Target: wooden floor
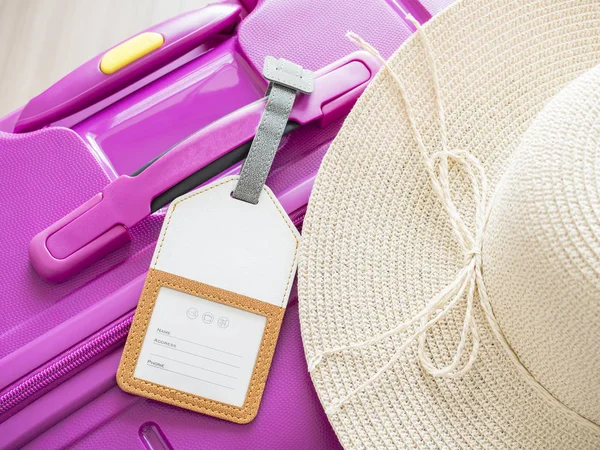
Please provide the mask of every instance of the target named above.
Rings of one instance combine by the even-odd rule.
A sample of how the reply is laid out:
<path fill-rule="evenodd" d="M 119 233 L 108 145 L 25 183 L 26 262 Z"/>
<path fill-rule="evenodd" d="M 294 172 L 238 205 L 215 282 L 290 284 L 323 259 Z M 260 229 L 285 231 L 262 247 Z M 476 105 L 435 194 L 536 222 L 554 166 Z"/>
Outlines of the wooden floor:
<path fill-rule="evenodd" d="M 0 117 L 22 105 L 80 64 L 115 44 L 154 24 L 181 13 L 207 4 L 211 0 L 0 0 Z"/>

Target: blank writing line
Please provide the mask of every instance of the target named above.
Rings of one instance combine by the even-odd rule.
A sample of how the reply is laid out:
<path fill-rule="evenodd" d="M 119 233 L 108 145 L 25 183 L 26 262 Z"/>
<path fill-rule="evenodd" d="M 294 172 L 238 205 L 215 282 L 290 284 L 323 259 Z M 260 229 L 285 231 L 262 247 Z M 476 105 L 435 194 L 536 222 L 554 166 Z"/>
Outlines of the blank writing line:
<path fill-rule="evenodd" d="M 229 366 L 235 368 L 239 369 L 241 367 L 234 365 L 230 364 L 210 358 L 206 357 L 190 352 L 188 352 L 175 348 L 155 342 L 154 343 L 155 345 L 170 349 L 171 350 L 176 351 L 194 356 L 208 360 L 221 364 Z"/>
<path fill-rule="evenodd" d="M 151 365 L 150 363 L 146 364 L 156 369 L 158 369 L 177 374 L 204 382 L 224 388 L 231 390 L 235 390 L 234 388 L 216 383 L 203 379 L 192 376 L 182 373 L 163 368 L 157 366 Z"/>
<path fill-rule="evenodd" d="M 243 356 L 216 348 L 202 344 L 189 340 L 188 340 L 165 333 L 158 330 L 157 329 L 157 333 L 166 336 L 185 342 L 200 346 L 206 348 L 217 351 L 223 353 L 242 358 Z"/>
<path fill-rule="evenodd" d="M 237 380 L 237 377 L 215 371 L 198 366 L 190 364 L 174 359 L 169 358 L 158 354 L 152 353 L 151 354 L 151 355 L 155 356 L 171 361 L 186 365 L 195 368 L 203 370 L 209 372 L 213 373 L 230 378 Z"/>

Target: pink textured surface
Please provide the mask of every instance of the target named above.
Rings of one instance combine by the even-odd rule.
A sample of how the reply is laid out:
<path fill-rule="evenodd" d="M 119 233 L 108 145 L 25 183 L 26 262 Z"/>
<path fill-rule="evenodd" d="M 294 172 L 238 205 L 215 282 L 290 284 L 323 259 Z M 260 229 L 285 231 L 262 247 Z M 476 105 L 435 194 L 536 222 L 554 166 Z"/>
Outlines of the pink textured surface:
<path fill-rule="evenodd" d="M 161 217 L 153 217 L 133 229 L 134 240 L 132 244 L 66 283 L 58 285 L 47 283 L 38 276 L 29 264 L 27 249 L 32 236 L 63 216 L 101 190 L 110 181 L 87 147 L 73 131 L 61 128 L 51 128 L 24 135 L 0 133 L 0 153 L 3 163 L 0 169 L 0 192 L 2 232 L 0 236 L 0 245 L 5 263 L 0 266 L 0 309 L 3 313 L 0 323 L 0 359 L 106 296 L 130 280 L 146 271 L 161 224 Z"/>
<path fill-rule="evenodd" d="M 88 450 L 119 448 L 144 449 L 138 431 L 146 423 L 152 422 L 160 429 L 173 449 L 277 449 L 298 450 L 325 449 L 336 450 L 341 448 L 319 404 L 307 371 L 300 336 L 297 302 L 294 298 L 288 307 L 259 414 L 255 420 L 247 425 L 238 425 L 124 393 L 115 386 L 49 430 L 25 448 L 31 449 L 68 448 Z"/>
<path fill-rule="evenodd" d="M 84 202 L 103 188 L 109 180 L 87 146 L 69 129 L 49 129 L 28 135 L 17 136 L 0 133 L 0 150 L 4 164 L 0 168 L 2 233 L 0 239 L 8 263 L 0 268 L 0 307 L 4 314 L 0 324 L 0 359 L 70 318 L 93 310 L 92 305 L 98 304 L 147 269 L 162 220 L 160 215 L 148 219 L 132 230 L 133 243 L 65 284 L 51 285 L 39 279 L 27 261 L 27 245 L 33 235 Z M 118 359 L 114 353 L 93 364 L 33 403 L 39 409 L 28 417 L 23 414 L 20 429 L 33 418 L 46 417 L 43 421 L 27 430 L 25 442 L 39 436 L 29 447 L 38 449 L 71 447 L 85 449 L 122 448 L 145 449 L 139 435 L 140 427 L 149 422 L 155 423 L 173 448 L 285 448 L 289 450 L 325 448 L 338 449 L 339 445 L 318 402 L 307 372 L 301 342 L 296 303 L 292 302 L 287 313 L 259 415 L 252 424 L 240 426 L 122 393 L 114 384 L 114 372 Z M 355 31 L 376 46 L 384 56 L 389 56 L 412 32 L 392 4 L 396 0 L 263 0 L 255 11 L 241 25 L 238 32 L 240 43 L 252 66 L 260 73 L 266 54 L 293 60 L 311 69 L 317 69 L 357 49 L 343 37 L 348 30 Z M 269 179 L 269 184 L 277 194 L 315 173 L 326 150 L 341 125 L 341 120 L 322 130 L 312 123 L 286 137 Z M 448 4 L 451 0 L 424 0 L 423 4 L 434 14 Z M 126 147 L 122 157 L 146 159 L 141 149 Z M 128 124 L 123 129 L 123 138 L 132 139 Z M 213 98 L 223 102 L 221 86 Z M 23 410 L 11 419 L 16 424 Z M 64 414 L 48 412 L 53 407 Z M 0 127 L 14 120 L 10 117 Z M 74 330 L 69 321 L 69 335 Z M 80 399 L 70 399 L 69 392 Z M 0 432 L 0 448 L 4 440 Z"/>
<path fill-rule="evenodd" d="M 309 124 L 284 137 L 280 149 L 277 153 L 271 171 L 267 180 L 267 184 L 273 191 L 277 195 L 308 178 L 315 175 L 330 144 L 341 127 L 343 120 L 339 120 L 325 128 L 321 128 L 315 124 Z"/>
<path fill-rule="evenodd" d="M 390 56 L 411 33 L 409 26 L 385 0 L 345 0 L 311 1 L 268 0 L 259 3 L 258 8 L 240 25 L 238 33 L 240 45 L 257 71 L 261 72 L 264 59 L 267 55 L 286 58 L 314 71 L 358 49 L 344 37 L 349 30 L 357 33 L 377 47 L 383 56 Z"/>

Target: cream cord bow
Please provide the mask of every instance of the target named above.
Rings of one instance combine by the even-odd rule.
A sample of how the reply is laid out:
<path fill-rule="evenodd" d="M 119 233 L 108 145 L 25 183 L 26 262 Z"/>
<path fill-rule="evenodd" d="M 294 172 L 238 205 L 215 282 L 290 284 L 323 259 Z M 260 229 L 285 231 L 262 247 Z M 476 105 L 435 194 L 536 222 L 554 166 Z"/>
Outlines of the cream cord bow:
<path fill-rule="evenodd" d="M 309 361 L 309 371 L 313 371 L 325 357 L 348 350 L 364 348 L 404 332 L 409 334 L 388 362 L 372 376 L 340 399 L 336 399 L 325 409 L 328 414 L 335 413 L 341 406 L 378 379 L 401 358 L 407 348 L 418 340 L 418 359 L 425 372 L 437 377 L 457 378 L 469 371 L 477 358 L 480 340 L 474 316 L 474 305 L 476 296 L 494 335 L 518 370 L 525 378 L 530 386 L 547 401 L 581 424 L 598 432 L 598 426 L 567 407 L 553 396 L 539 383 L 522 363 L 506 339 L 494 315 L 483 280 L 481 255 L 485 228 L 489 213 L 486 200 L 488 192 L 487 182 L 483 166 L 475 156 L 463 150 L 449 149 L 444 110 L 436 65 L 428 38 L 421 26 L 410 14 L 407 18 L 414 24 L 425 51 L 432 79 L 440 125 L 441 151 L 429 155 L 416 123 L 415 116 L 405 89 L 398 76 L 376 49 L 354 33 L 348 32 L 347 38 L 380 60 L 397 85 L 405 105 L 407 116 L 435 194 L 448 216 L 454 234 L 465 255 L 465 263 L 452 282 L 431 299 L 424 308 L 411 319 L 379 335 L 361 342 L 325 349 L 315 354 Z M 425 344 L 428 332 L 464 300 L 465 306 L 465 316 L 459 341 L 453 359 L 447 366 L 437 367 L 425 353 Z M 476 208 L 473 231 L 466 225 L 453 200 L 450 186 L 448 169 L 451 162 L 459 168 L 470 182 Z M 469 355 L 465 357 L 470 337 L 471 343 Z"/>
<path fill-rule="evenodd" d="M 425 146 L 404 87 L 397 75 L 375 49 L 356 34 L 348 33 L 347 38 L 379 59 L 395 81 L 405 104 L 408 118 L 433 189 L 448 216 L 455 235 L 466 256 L 464 266 L 453 281 L 441 291 L 417 314 L 411 319 L 379 335 L 361 342 L 327 349 L 317 353 L 309 362 L 309 371 L 314 370 L 321 362 L 324 357 L 348 350 L 366 347 L 403 332 L 409 332 L 409 335 L 399 347 L 392 358 L 371 377 L 341 399 L 336 401 L 326 409 L 328 413 L 334 412 L 357 393 L 375 382 L 400 359 L 405 351 L 414 341 L 418 339 L 418 357 L 421 365 L 430 375 L 445 377 L 460 377 L 469 370 L 476 360 L 479 347 L 479 336 L 473 313 L 474 300 L 476 291 L 487 300 L 483 283 L 481 267 L 481 248 L 487 213 L 486 206 L 487 183 L 483 167 L 475 157 L 465 151 L 449 149 L 445 121 L 445 114 L 441 99 L 436 67 L 432 55 L 429 43 L 418 22 L 409 16 L 415 25 L 425 47 L 432 76 L 437 107 L 441 128 L 441 151 L 430 155 Z M 461 335 L 454 357 L 448 365 L 441 367 L 436 366 L 425 353 L 425 343 L 428 332 L 460 303 L 463 297 L 466 301 L 466 310 Z M 471 231 L 462 218 L 452 198 L 449 179 L 449 165 L 452 161 L 463 171 L 470 182 L 476 204 L 475 231 Z M 462 363 L 470 336 L 472 341 L 470 353 L 466 362 Z"/>

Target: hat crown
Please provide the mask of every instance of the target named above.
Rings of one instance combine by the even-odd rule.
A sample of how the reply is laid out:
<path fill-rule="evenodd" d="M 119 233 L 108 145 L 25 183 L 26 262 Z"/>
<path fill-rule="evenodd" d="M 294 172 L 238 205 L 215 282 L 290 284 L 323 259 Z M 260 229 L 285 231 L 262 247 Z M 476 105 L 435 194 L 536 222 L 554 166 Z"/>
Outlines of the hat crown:
<path fill-rule="evenodd" d="M 524 365 L 540 384 L 565 405 L 595 423 L 600 425 L 600 65 L 570 84 L 545 107 L 525 134 L 494 196 L 483 247 L 483 271 L 486 285 L 496 318 L 506 338 Z"/>

